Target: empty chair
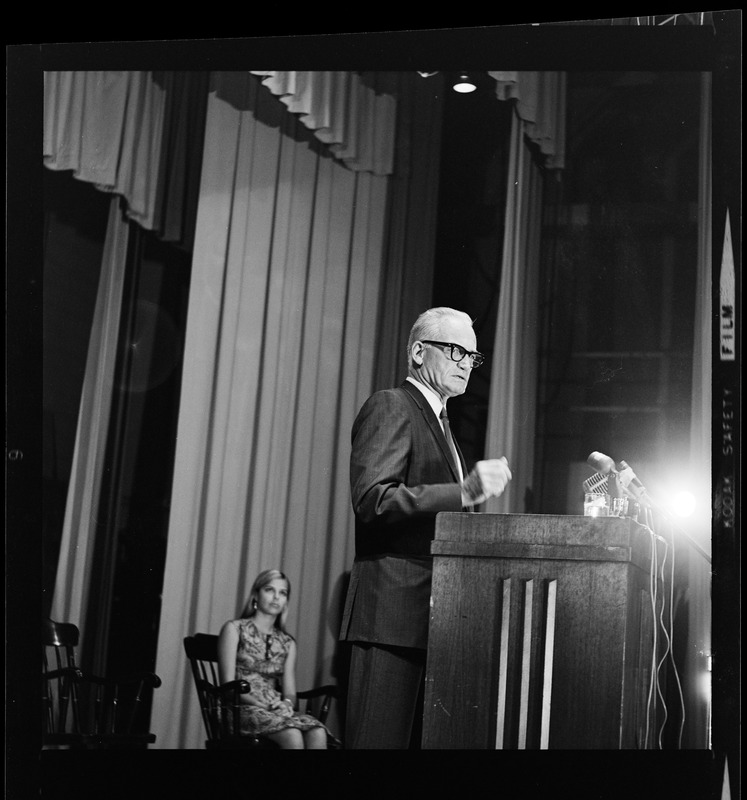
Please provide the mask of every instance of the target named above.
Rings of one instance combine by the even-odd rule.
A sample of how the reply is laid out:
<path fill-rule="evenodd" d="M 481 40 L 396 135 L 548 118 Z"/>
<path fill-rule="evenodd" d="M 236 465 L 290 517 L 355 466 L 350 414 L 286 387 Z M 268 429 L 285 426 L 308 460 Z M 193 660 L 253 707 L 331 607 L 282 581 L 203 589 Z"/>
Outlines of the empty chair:
<path fill-rule="evenodd" d="M 92 749 L 143 748 L 156 740 L 156 736 L 146 730 L 140 713 L 148 693 L 162 684 L 160 678 L 152 672 L 144 672 L 133 675 L 112 677 L 94 675 L 81 670 L 76 662 L 76 648 L 79 642 L 79 630 L 76 625 L 45 619 L 42 625 L 43 668 L 42 675 L 43 746 Z"/>

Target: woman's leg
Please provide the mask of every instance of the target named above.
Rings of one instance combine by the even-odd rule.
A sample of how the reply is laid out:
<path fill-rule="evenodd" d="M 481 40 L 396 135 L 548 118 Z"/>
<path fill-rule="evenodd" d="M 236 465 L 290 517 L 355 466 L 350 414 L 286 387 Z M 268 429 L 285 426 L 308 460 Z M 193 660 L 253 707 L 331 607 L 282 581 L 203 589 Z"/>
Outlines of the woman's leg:
<path fill-rule="evenodd" d="M 317 727 L 304 732 L 303 737 L 306 749 L 327 749 L 327 735 L 325 730 L 321 727 Z"/>
<path fill-rule="evenodd" d="M 289 728 L 272 734 L 266 734 L 267 738 L 277 743 L 283 749 L 304 749 L 304 738 L 301 731 L 293 728 Z"/>

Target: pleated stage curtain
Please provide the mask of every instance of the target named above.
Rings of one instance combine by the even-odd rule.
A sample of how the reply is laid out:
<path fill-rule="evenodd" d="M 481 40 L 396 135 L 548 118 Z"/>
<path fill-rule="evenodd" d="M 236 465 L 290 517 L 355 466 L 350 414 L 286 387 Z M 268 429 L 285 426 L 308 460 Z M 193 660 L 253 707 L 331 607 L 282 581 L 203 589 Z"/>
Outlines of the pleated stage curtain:
<path fill-rule="evenodd" d="M 94 549 L 99 518 L 98 513 L 112 403 L 112 394 L 125 279 L 126 258 L 130 229 L 120 208 L 121 199 L 113 195 L 110 204 L 108 224 L 90 339 L 70 477 L 51 614 L 54 620 L 74 622 L 81 631 L 81 649 L 86 641 L 86 618 L 90 600 L 89 591 Z"/>
<path fill-rule="evenodd" d="M 203 725 L 182 645 L 183 636 L 196 632 L 218 633 L 225 620 L 236 617 L 258 572 L 273 566 L 286 571 L 292 586 L 289 628 L 298 640 L 298 688 L 336 677 L 336 645 L 345 577 L 353 558 L 352 515 L 348 489 L 349 434 L 355 414 L 371 389 L 387 195 L 387 178 L 350 170 L 329 155 L 257 79 L 240 73 L 218 73 L 209 98 L 201 188 L 196 227 L 167 554 L 156 670 L 164 681 L 154 700 L 152 723 L 159 748 L 203 748 Z"/>
<path fill-rule="evenodd" d="M 506 208 L 499 302 L 493 357 L 485 447 L 486 458 L 507 457 L 513 476 L 502 496 L 486 501 L 485 510 L 494 513 L 520 513 L 524 511 L 524 494 L 533 483 L 538 339 L 538 279 L 543 193 L 543 171 L 563 168 L 565 161 L 565 133 L 566 75 L 559 72 L 488 72 L 496 82 L 496 98 L 514 103 L 508 170 Z M 540 166 L 534 161 L 525 139 L 537 145 L 543 160 Z"/>
<path fill-rule="evenodd" d="M 103 658 L 100 648 L 88 642 L 95 634 L 87 623 L 89 603 L 98 603 L 101 598 L 89 597 L 93 555 L 99 522 L 100 495 L 105 459 L 123 299 L 130 221 L 170 241 L 188 244 L 192 229 L 191 208 L 196 186 L 191 178 L 191 165 L 200 161 L 194 147 L 202 147 L 201 94 L 206 94 L 205 73 L 158 75 L 148 72 L 73 71 L 44 73 L 43 164 L 51 170 L 71 170 L 74 177 L 112 195 L 111 206 L 87 358 L 51 613 L 54 618 L 75 623 L 81 630 L 81 652 L 98 659 Z"/>
<path fill-rule="evenodd" d="M 308 127 L 313 117 L 291 110 L 251 74 L 76 73 L 45 74 L 44 162 L 115 195 L 92 335 L 54 601 L 55 616 L 77 622 L 86 638 L 86 607 L 98 601 L 90 595 L 91 565 L 114 365 L 129 219 L 182 246 L 194 248 L 177 447 L 157 667 L 165 683 L 155 694 L 153 725 L 160 747 L 203 747 L 204 736 L 182 650 L 182 635 L 199 630 L 216 632 L 225 619 L 235 616 L 256 573 L 273 564 L 287 570 L 294 588 L 290 624 L 300 643 L 299 686 L 338 677 L 336 638 L 353 543 L 348 481 L 349 437 L 354 415 L 373 388 L 376 373 L 397 376 L 413 314 L 429 305 L 432 280 L 432 239 L 437 191 L 440 103 L 437 98 L 419 99 L 414 74 L 382 74 L 414 116 L 399 125 L 391 92 L 378 86 L 379 76 L 365 84 L 336 75 L 332 84 L 345 87 L 349 104 L 336 102 L 323 130 Z M 386 177 L 394 168 L 395 120 L 398 124 L 397 181 Z M 386 221 L 392 208 L 407 211 L 395 226 Z M 196 213 L 188 195 L 200 186 Z M 402 303 L 391 287 L 407 285 Z"/>
<path fill-rule="evenodd" d="M 537 349 L 539 327 L 537 294 L 542 190 L 542 177 L 525 144 L 522 121 L 514 114 L 512 125 L 508 172 L 505 232 L 499 301 L 491 379 L 485 449 L 485 458 L 506 456 L 512 472 L 512 479 L 501 496 L 489 499 L 485 505 L 485 510 L 492 513 L 520 513 L 524 511 L 523 503 L 524 493 L 533 480 L 536 408 Z"/>

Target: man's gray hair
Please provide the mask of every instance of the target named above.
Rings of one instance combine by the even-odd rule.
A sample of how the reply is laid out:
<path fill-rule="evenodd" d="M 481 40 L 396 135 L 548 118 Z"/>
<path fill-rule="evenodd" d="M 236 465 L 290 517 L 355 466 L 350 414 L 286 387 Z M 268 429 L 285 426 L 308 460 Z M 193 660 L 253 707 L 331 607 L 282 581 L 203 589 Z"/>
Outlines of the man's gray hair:
<path fill-rule="evenodd" d="M 407 346 L 408 367 L 412 366 L 412 360 L 411 349 L 414 342 L 426 339 L 433 339 L 438 340 L 441 335 L 441 327 L 444 320 L 449 318 L 467 322 L 471 327 L 473 323 L 472 318 L 464 312 L 448 307 L 436 307 L 427 310 L 420 314 L 413 326 L 410 333 Z"/>

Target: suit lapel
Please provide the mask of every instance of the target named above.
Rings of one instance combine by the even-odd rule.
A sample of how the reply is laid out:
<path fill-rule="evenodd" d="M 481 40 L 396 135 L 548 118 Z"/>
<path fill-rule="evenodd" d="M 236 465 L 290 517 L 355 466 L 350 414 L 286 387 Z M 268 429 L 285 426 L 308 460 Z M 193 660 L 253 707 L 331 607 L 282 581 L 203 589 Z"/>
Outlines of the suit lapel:
<path fill-rule="evenodd" d="M 408 381 L 404 381 L 400 387 L 410 395 L 420 410 L 426 422 L 438 444 L 444 458 L 455 480 L 459 482 L 460 478 L 452 457 L 445 437 L 439 421 L 430 405 L 420 391 Z M 463 457 L 458 445 L 455 440 L 456 448 L 461 461 L 463 473 L 466 474 L 466 470 Z"/>

